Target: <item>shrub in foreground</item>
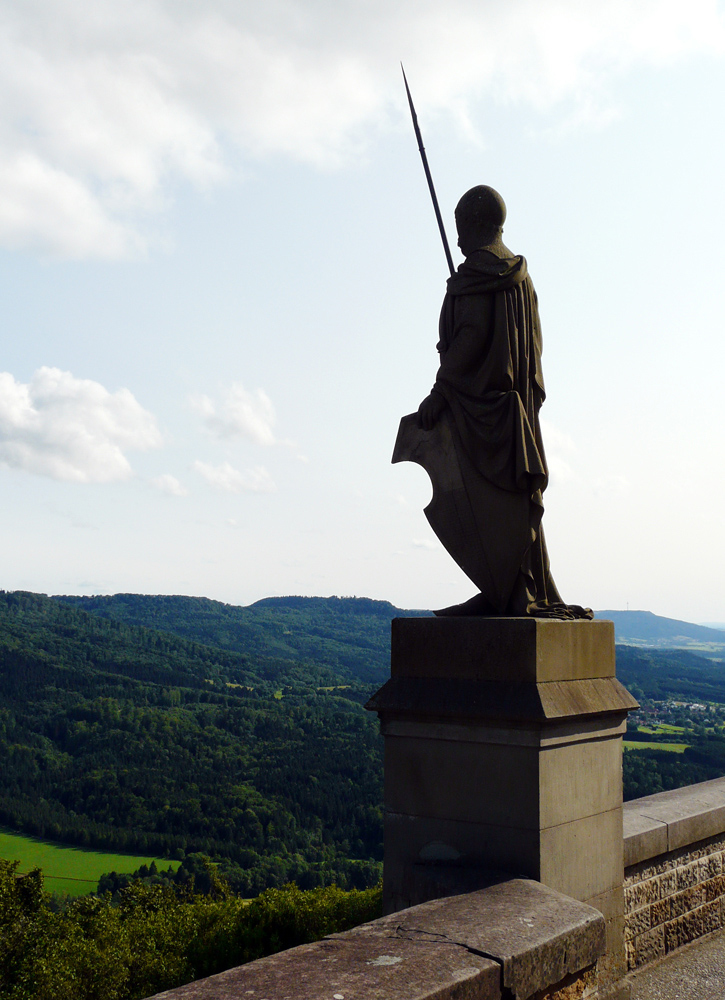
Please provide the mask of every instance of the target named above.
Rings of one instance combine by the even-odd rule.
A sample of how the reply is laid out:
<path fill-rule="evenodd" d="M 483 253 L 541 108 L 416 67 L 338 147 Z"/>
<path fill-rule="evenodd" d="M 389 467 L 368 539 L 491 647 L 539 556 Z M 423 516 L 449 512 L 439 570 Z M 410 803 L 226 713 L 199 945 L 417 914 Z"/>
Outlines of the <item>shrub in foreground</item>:
<path fill-rule="evenodd" d="M 201 896 L 190 888 L 181 893 L 168 886 L 135 884 L 122 891 L 118 905 L 108 895 L 82 897 L 60 912 L 52 911 L 39 869 L 21 877 L 17 873 L 18 862 L 0 861 L 0 1000 L 137 1000 L 276 951 L 319 939 L 327 934 L 342 931 L 381 915 L 381 888 L 345 891 L 333 886 L 303 891 L 293 885 L 266 891 L 250 902 L 234 895 L 208 862 L 212 891 Z"/>

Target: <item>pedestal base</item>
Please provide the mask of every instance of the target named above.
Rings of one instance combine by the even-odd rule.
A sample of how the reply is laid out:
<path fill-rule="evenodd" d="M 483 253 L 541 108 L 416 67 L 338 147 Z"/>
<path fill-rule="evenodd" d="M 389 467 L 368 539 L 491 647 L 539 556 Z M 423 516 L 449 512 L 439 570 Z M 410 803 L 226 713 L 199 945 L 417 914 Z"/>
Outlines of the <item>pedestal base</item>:
<path fill-rule="evenodd" d="M 367 704 L 379 713 L 385 743 L 385 835 L 384 906 L 387 913 L 430 899 L 426 865 L 453 865 L 471 869 L 495 869 L 535 879 L 602 911 L 608 923 L 608 951 L 615 979 L 623 956 L 622 736 L 628 711 L 637 704 L 615 678 L 613 624 L 605 621 L 562 621 L 537 619 L 422 618 L 393 620 L 391 680 Z"/>

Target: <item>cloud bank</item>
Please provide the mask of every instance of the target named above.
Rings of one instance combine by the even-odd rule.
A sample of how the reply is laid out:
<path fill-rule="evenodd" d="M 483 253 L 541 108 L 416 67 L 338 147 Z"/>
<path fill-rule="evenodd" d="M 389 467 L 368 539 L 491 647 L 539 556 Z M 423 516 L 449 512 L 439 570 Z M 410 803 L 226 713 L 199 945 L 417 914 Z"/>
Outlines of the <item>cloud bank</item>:
<path fill-rule="evenodd" d="M 446 0 L 345 0 L 282 0 L 257 4 L 226 0 L 93 0 L 2 0 L 0 28 L 0 243 L 71 257 L 118 257 L 143 251 L 148 217 L 165 205 L 169 190 L 180 183 L 208 187 L 230 174 L 232 158 L 278 155 L 327 167 L 341 163 L 380 130 L 405 114 L 397 61 L 404 59 L 420 106 L 455 115 L 464 126 L 475 100 L 523 101 L 542 109 L 570 99 L 586 107 L 609 77 L 636 64 L 663 64 L 680 56 L 723 51 L 723 18 L 714 0 L 564 0 Z"/>
<path fill-rule="evenodd" d="M 73 377 L 72 373 L 49 367 L 41 367 L 27 384 L 17 382 L 10 373 L 0 371 L 0 463 L 31 473 L 65 481 L 105 483 L 129 478 L 134 473 L 124 452 L 159 447 L 163 442 L 154 417 L 140 405 L 129 390 L 122 388 L 113 393 L 97 382 Z"/>

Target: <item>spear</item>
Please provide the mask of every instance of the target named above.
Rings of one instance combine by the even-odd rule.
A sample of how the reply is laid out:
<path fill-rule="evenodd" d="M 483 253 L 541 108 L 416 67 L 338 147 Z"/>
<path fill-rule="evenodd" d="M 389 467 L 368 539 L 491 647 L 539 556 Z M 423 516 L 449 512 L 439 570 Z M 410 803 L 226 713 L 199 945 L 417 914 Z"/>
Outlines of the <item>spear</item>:
<path fill-rule="evenodd" d="M 424 147 L 415 109 L 402 62 L 401 66 L 415 134 L 425 173 L 445 253 L 451 275 L 455 274 L 455 270 L 442 218 Z"/>

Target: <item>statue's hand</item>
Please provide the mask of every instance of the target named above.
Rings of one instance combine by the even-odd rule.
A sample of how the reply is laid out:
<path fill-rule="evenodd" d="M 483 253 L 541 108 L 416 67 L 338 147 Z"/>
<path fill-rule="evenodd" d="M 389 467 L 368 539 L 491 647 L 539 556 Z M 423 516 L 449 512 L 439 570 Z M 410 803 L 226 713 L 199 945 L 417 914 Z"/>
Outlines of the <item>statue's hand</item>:
<path fill-rule="evenodd" d="M 418 409 L 417 421 L 420 428 L 426 431 L 432 430 L 440 415 L 446 405 L 446 401 L 443 395 L 434 390 L 422 401 Z"/>

